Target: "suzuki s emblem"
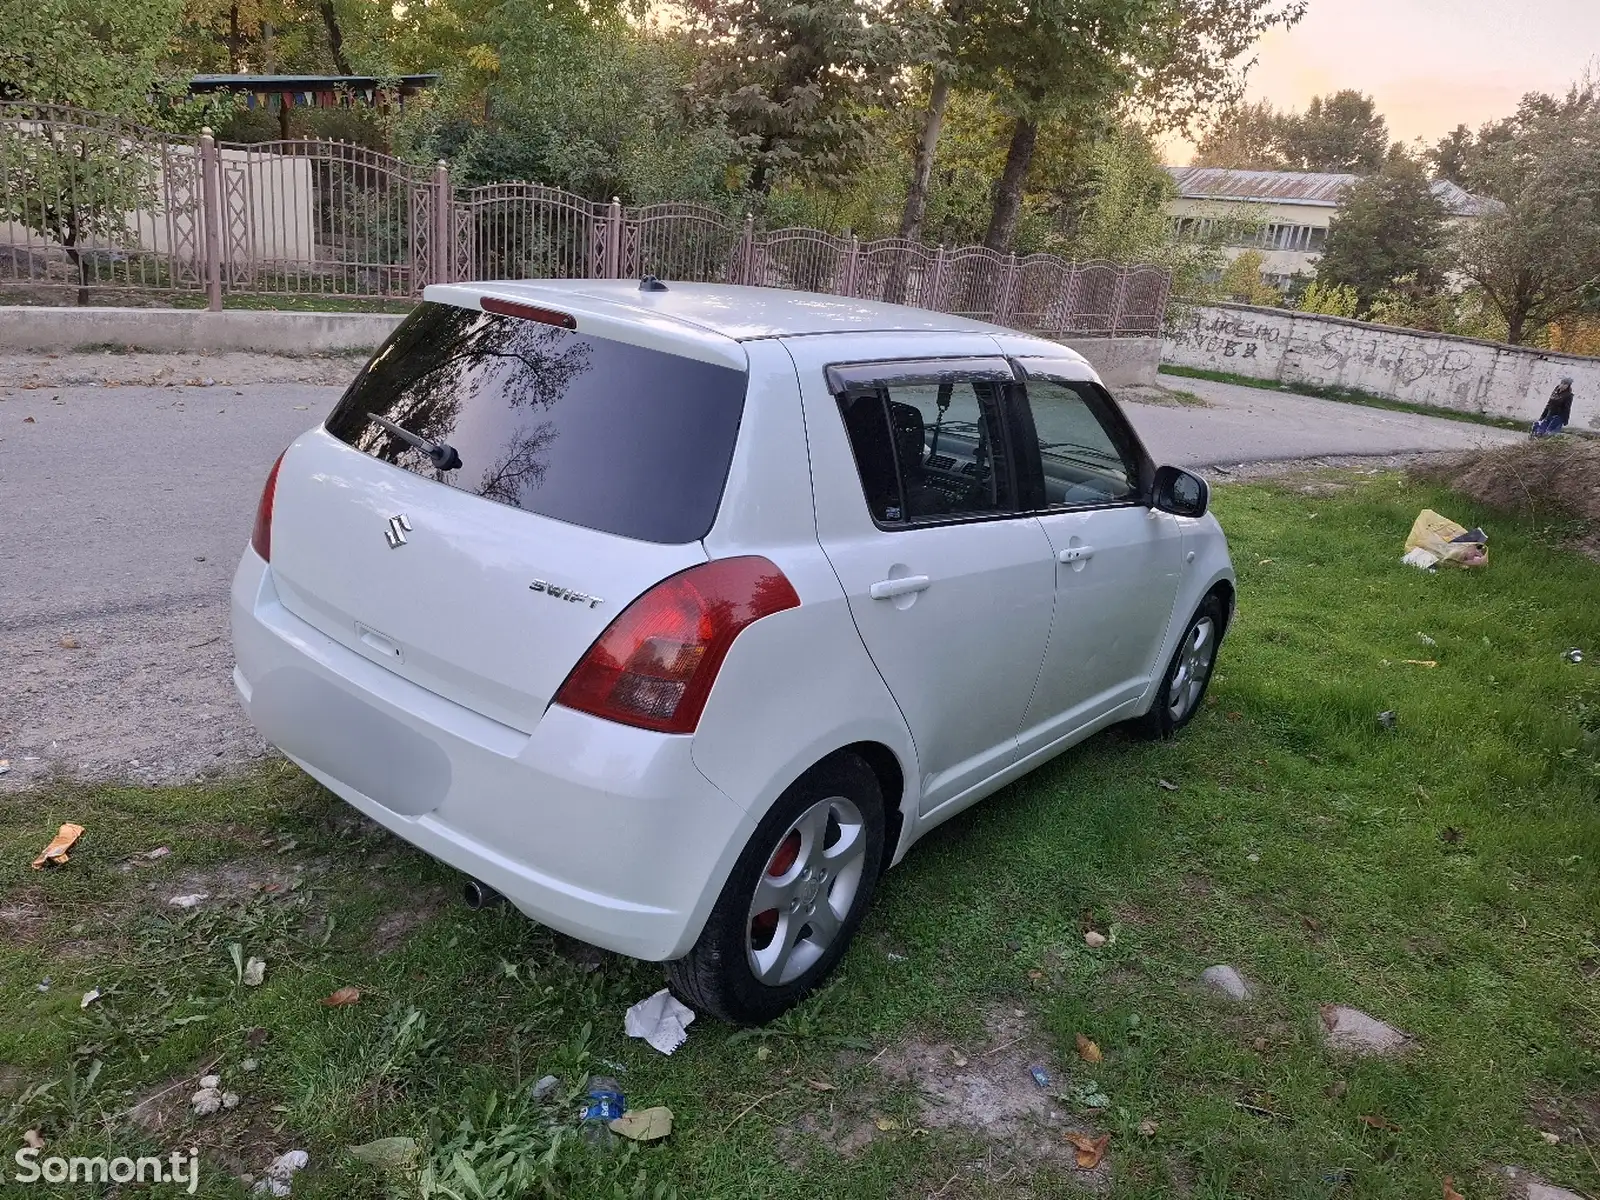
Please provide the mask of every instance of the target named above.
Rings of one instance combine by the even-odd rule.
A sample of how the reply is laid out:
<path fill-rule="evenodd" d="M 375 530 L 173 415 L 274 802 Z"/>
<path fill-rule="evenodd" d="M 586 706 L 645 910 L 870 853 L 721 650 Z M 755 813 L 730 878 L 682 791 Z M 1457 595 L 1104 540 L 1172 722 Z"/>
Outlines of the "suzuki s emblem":
<path fill-rule="evenodd" d="M 386 541 L 391 549 L 399 547 L 407 543 L 406 533 L 412 530 L 408 517 L 403 514 L 389 518 L 385 533 Z"/>

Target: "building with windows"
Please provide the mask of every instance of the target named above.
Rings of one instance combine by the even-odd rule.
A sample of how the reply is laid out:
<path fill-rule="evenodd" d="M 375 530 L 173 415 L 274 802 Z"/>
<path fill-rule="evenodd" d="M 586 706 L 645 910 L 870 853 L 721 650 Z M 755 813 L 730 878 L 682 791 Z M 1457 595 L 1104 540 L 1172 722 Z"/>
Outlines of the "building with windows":
<path fill-rule="evenodd" d="M 1263 276 L 1280 286 L 1296 275 L 1312 275 L 1326 243 L 1328 228 L 1339 207 L 1342 196 L 1361 177 L 1351 174 L 1232 170 L 1224 168 L 1168 167 L 1179 192 L 1166 209 L 1179 237 L 1207 238 L 1221 230 L 1233 256 L 1252 248 L 1263 253 Z M 1454 220 L 1471 220 L 1482 215 L 1492 203 L 1473 195 L 1449 181 L 1439 180 L 1431 186 Z"/>

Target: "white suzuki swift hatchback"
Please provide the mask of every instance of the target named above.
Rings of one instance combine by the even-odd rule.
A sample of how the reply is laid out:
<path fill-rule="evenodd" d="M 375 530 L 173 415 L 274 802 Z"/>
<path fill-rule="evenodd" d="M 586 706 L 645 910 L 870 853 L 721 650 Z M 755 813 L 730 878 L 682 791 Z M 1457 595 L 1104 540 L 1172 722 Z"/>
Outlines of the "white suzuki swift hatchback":
<path fill-rule="evenodd" d="M 317 780 L 394 833 L 470 876 L 469 896 L 502 895 L 533 919 L 595 945 L 667 964 L 672 987 L 692 1006 L 738 1022 L 763 1022 L 790 1007 L 831 971 L 863 917 L 881 872 L 930 829 L 1101 728 L 1133 717 L 1156 735 L 1181 727 L 1200 706 L 1234 602 L 1234 572 L 1200 478 L 1153 462 L 1085 360 L 1062 345 L 932 311 L 768 289 L 647 282 L 502 282 L 433 287 L 356 378 L 326 422 L 295 440 L 271 470 L 231 596 L 237 689 L 258 730 Z"/>

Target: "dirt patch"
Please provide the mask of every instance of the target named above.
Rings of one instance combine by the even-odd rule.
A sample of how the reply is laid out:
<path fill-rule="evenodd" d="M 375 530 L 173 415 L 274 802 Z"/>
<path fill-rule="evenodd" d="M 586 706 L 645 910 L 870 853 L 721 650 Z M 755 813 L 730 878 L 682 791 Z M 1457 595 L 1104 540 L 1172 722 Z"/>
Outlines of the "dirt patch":
<path fill-rule="evenodd" d="M 993 1011 L 985 1020 L 985 1035 L 968 1046 L 912 1038 L 894 1045 L 870 1060 L 869 1066 L 889 1085 L 910 1086 L 920 1103 L 915 1128 L 975 1134 L 991 1147 L 992 1169 L 1028 1173 L 1044 1165 L 1068 1175 L 1083 1188 L 1099 1195 L 1110 1188 L 1111 1154 L 1095 1170 L 1077 1170 L 1071 1145 L 1064 1140 L 1067 1133 L 1097 1135 L 1097 1131 L 1058 1096 L 1070 1087 L 1090 1079 L 1085 1073 L 1062 1071 L 1045 1041 L 1024 1017 L 1009 1009 Z M 910 1122 L 888 1119 L 870 1109 L 871 1087 L 840 1103 L 827 1120 L 809 1116 L 796 1123 L 793 1131 L 815 1135 L 837 1154 L 852 1159 L 878 1138 L 906 1136 Z M 1037 1065 L 1047 1073 L 1048 1087 L 1041 1087 L 1029 1071 Z"/>
<path fill-rule="evenodd" d="M 269 1104 L 242 1091 L 238 1107 L 199 1117 L 191 1107 L 191 1098 L 199 1088 L 199 1073 L 169 1080 L 149 1090 L 122 1115 L 169 1150 L 186 1152 L 193 1146 L 203 1159 L 202 1172 L 225 1173 L 235 1177 L 260 1176 L 277 1155 L 291 1148 L 274 1127 Z M 235 1088 L 250 1076 L 224 1071 L 225 1087 Z"/>
<path fill-rule="evenodd" d="M 1564 1141 L 1581 1140 L 1590 1145 L 1600 1144 L 1600 1092 L 1543 1096 L 1535 1098 L 1529 1106 L 1529 1123 L 1539 1130 L 1556 1134 Z"/>
<path fill-rule="evenodd" d="M 411 932 L 436 916 L 446 908 L 450 900 L 442 889 L 433 889 L 417 899 L 413 905 L 386 913 L 378 921 L 369 940 L 369 947 L 374 955 L 381 956 L 391 953 L 401 945 Z"/>
<path fill-rule="evenodd" d="M 1576 523 L 1570 540 L 1584 553 L 1600 562 L 1600 440 L 1574 435 L 1528 441 L 1493 449 L 1457 455 L 1413 467 L 1410 473 L 1418 479 L 1442 485 L 1498 509 L 1537 519 L 1555 519 Z"/>
<path fill-rule="evenodd" d="M 48 920 L 48 911 L 43 904 L 34 900 L 26 892 L 0 903 L 0 937 L 12 944 L 30 944 L 36 941 Z"/>
<path fill-rule="evenodd" d="M 284 895 L 294 890 L 306 873 L 302 865 L 258 859 L 241 859 L 207 871 L 190 871 L 157 886 L 151 893 L 160 905 L 180 909 L 249 899 L 261 895 Z M 195 897 L 202 898 L 192 903 L 172 905 L 173 898 L 191 899 Z"/>

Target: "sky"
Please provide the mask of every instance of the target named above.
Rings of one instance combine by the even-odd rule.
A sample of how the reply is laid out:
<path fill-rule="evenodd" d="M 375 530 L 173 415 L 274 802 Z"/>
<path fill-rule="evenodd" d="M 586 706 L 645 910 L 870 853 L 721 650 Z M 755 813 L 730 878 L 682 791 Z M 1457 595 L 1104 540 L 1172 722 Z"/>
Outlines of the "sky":
<path fill-rule="evenodd" d="M 1307 15 L 1292 30 L 1271 32 L 1261 41 L 1247 93 L 1250 100 L 1268 99 L 1279 108 L 1303 108 L 1312 96 L 1350 87 L 1373 95 L 1394 136 L 1407 141 L 1420 136 L 1432 142 L 1462 122 L 1473 128 L 1510 113 L 1524 92 L 1563 90 L 1591 64 L 1600 65 L 1600 0 L 1310 0 Z M 1187 147 L 1172 147 L 1186 156 Z"/>

